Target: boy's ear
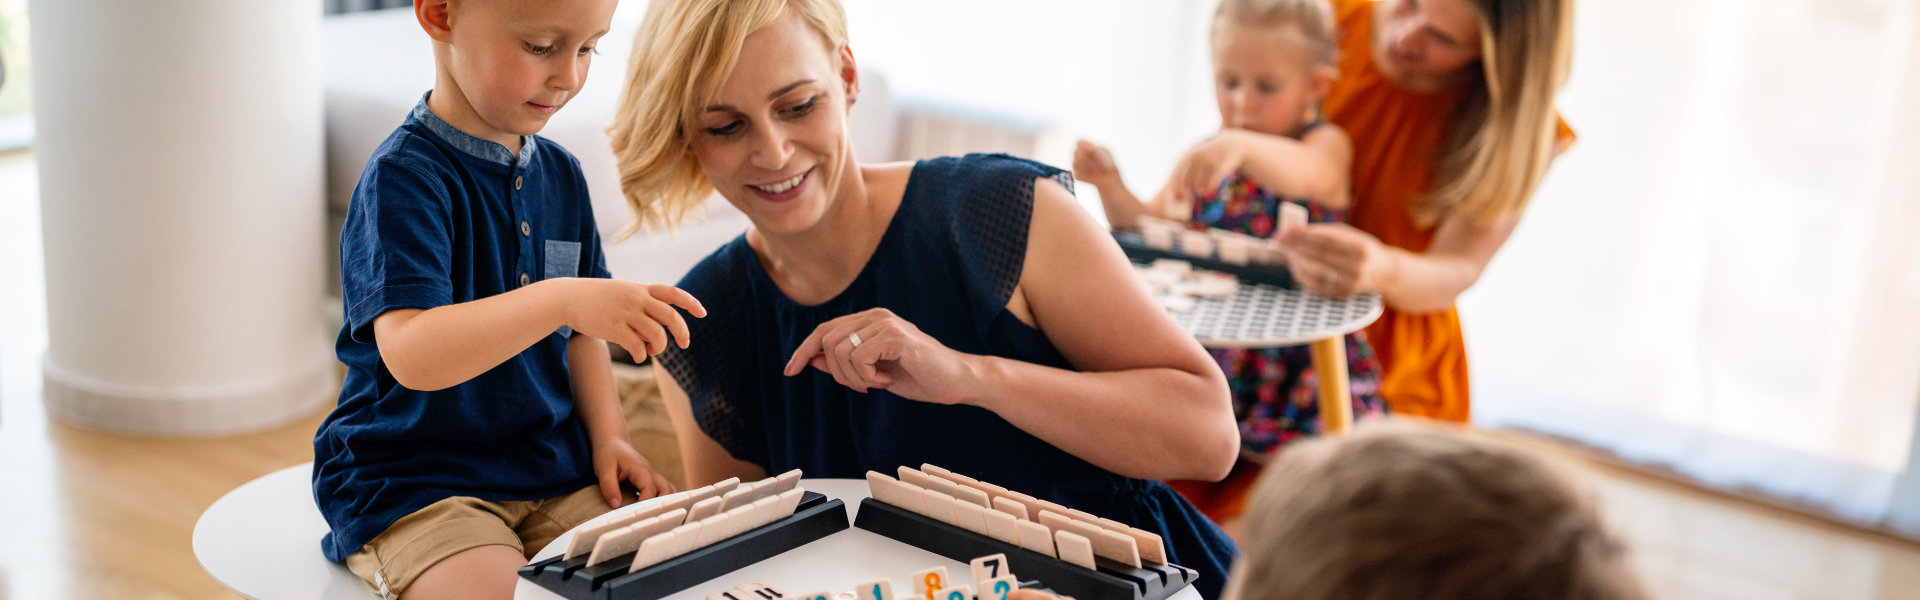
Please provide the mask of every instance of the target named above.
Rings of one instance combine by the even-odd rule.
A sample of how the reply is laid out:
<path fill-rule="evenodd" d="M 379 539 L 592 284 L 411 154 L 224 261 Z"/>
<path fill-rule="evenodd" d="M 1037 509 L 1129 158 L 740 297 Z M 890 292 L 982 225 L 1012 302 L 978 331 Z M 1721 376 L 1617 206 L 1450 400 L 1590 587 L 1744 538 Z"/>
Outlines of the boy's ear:
<path fill-rule="evenodd" d="M 859 75 L 854 56 L 849 44 L 841 44 L 838 53 L 840 61 L 840 75 L 843 81 L 849 109 L 853 106 L 857 99 L 860 90 Z"/>
<path fill-rule="evenodd" d="M 1331 65 L 1320 65 L 1314 69 L 1312 83 L 1315 98 L 1324 98 L 1330 91 L 1332 82 L 1338 77 L 1338 69 Z"/>
<path fill-rule="evenodd" d="M 451 0 L 415 0 L 414 4 L 417 20 L 425 32 L 435 41 L 443 43 L 451 43 L 450 6 Z"/>

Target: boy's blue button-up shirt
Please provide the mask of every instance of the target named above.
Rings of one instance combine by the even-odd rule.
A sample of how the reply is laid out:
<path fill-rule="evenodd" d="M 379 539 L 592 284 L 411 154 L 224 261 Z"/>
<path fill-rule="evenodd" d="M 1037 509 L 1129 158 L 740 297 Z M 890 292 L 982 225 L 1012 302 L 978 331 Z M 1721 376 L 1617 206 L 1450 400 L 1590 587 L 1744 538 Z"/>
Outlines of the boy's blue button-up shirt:
<path fill-rule="evenodd" d="M 400 518 L 446 497 L 472 496 L 490 500 L 530 500 L 562 495 L 595 483 L 585 427 L 575 417 L 567 358 L 568 329 L 557 330 L 509 360 L 464 383 L 432 393 L 399 386 L 381 359 L 372 323 L 382 313 L 397 309 L 430 309 L 510 292 L 532 282 L 555 277 L 609 277 L 580 167 L 575 157 L 545 138 L 527 136 L 517 156 L 498 144 L 463 133 L 431 113 L 424 98 L 403 123 L 372 155 L 355 189 L 341 235 L 342 296 L 345 322 L 335 348 L 347 369 L 336 409 L 315 435 L 314 496 L 332 531 L 321 541 L 327 558 L 341 562 Z"/>

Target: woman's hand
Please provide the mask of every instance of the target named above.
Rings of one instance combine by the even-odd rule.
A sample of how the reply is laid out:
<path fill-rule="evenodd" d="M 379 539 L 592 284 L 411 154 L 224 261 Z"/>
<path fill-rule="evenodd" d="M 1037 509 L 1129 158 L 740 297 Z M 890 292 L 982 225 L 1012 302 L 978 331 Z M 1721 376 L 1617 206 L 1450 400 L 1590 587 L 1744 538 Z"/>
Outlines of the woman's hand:
<path fill-rule="evenodd" d="M 903 398 L 940 404 L 959 404 L 971 387 L 968 356 L 946 347 L 921 331 L 914 325 L 884 308 L 875 308 L 834 319 L 821 324 L 797 348 L 783 372 L 788 376 L 797 375 L 809 366 L 831 374 L 838 383 L 862 393 L 877 389 L 885 390 Z"/>
<path fill-rule="evenodd" d="M 1365 293 L 1380 291 L 1381 283 L 1391 276 L 1394 268 L 1391 252 L 1374 236 L 1344 223 L 1322 223 L 1293 228 L 1282 233 L 1277 239 L 1283 248 L 1290 268 L 1297 282 L 1309 291 L 1325 296 L 1344 299 Z"/>

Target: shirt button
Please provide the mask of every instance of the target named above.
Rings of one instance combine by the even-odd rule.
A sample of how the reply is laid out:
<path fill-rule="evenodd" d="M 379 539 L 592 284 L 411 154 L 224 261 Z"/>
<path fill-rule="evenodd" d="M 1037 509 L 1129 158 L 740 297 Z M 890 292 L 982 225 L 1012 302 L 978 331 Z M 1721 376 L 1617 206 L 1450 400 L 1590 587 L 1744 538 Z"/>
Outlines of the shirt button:
<path fill-rule="evenodd" d="M 514 182 L 514 189 L 519 190 L 522 188 L 523 176 L 516 176 Z"/>
<path fill-rule="evenodd" d="M 520 286 L 525 286 L 530 284 L 530 278 L 528 274 L 522 273 L 519 280 L 520 282 Z"/>
<path fill-rule="evenodd" d="M 524 220 L 520 225 L 520 229 L 524 237 L 525 236 L 530 236 L 530 224 Z"/>

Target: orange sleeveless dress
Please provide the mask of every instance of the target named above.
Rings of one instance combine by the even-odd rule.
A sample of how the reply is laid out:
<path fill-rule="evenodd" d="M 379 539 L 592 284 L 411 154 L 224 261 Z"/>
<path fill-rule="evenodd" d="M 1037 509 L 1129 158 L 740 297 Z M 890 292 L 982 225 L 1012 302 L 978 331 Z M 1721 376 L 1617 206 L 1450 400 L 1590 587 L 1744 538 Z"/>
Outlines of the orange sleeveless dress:
<path fill-rule="evenodd" d="M 1372 45 L 1376 3 L 1371 0 L 1333 0 L 1340 40 L 1339 74 L 1322 104 L 1327 119 L 1347 131 L 1354 144 L 1352 189 L 1354 198 L 1348 222 L 1391 246 L 1420 254 L 1431 245 L 1435 228 L 1416 225 L 1409 204 L 1431 188 L 1433 155 L 1445 132 L 1452 112 L 1465 93 L 1454 91 L 1423 95 L 1401 88 L 1383 75 L 1373 57 Z M 1470 417 L 1469 368 L 1458 315 L 1454 308 L 1428 313 L 1406 313 L 1389 307 L 1366 331 L 1383 368 L 1381 393 L 1391 413 L 1465 423 Z M 1573 132 L 1560 120 L 1557 135 L 1563 145 L 1573 140 Z"/>

